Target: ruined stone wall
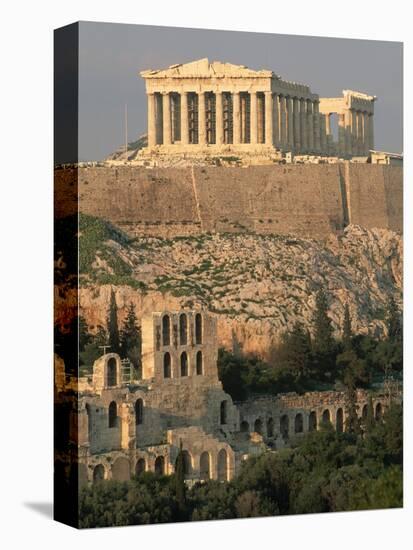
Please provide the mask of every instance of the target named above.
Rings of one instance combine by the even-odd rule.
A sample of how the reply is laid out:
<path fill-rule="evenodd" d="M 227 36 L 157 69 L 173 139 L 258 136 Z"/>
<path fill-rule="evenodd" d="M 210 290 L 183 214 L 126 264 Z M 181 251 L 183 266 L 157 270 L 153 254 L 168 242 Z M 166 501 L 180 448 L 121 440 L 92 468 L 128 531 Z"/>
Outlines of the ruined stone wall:
<path fill-rule="evenodd" d="M 239 167 L 212 167 L 162 168 L 148 169 L 140 167 L 83 167 L 79 169 L 78 187 L 80 211 L 108 220 L 121 227 L 132 236 L 147 235 L 167 237 L 196 234 L 209 231 L 230 232 L 255 231 L 259 233 L 294 234 L 298 236 L 320 238 L 340 230 L 349 222 L 369 228 L 376 227 L 402 230 L 402 167 L 365 164 L 338 163 L 327 165 L 286 165 Z M 76 199 L 77 186 L 68 182 L 74 175 L 72 171 L 57 170 L 56 177 L 57 198 L 68 203 L 55 205 L 57 214 L 73 211 L 73 203 Z"/>

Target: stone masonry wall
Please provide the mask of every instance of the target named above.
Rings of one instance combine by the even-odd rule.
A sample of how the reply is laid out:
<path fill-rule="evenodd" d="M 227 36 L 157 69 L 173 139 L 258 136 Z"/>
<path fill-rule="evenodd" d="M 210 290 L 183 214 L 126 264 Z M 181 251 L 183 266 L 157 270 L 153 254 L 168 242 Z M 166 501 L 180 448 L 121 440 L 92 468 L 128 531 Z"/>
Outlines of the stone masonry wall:
<path fill-rule="evenodd" d="M 236 167 L 147 168 L 126 166 L 122 167 L 83 167 L 79 169 L 78 188 L 80 211 L 113 222 L 132 236 L 147 235 L 167 237 L 196 234 L 209 231 L 228 232 L 255 231 L 259 233 L 277 233 L 318 238 L 340 231 L 348 222 L 369 228 L 376 227 L 402 230 L 402 167 L 365 164 L 338 163 L 327 165 L 287 165 Z M 72 183 L 74 170 L 57 170 L 55 178 L 57 217 L 74 210 L 78 187 Z M 60 199 L 67 204 L 59 204 Z"/>

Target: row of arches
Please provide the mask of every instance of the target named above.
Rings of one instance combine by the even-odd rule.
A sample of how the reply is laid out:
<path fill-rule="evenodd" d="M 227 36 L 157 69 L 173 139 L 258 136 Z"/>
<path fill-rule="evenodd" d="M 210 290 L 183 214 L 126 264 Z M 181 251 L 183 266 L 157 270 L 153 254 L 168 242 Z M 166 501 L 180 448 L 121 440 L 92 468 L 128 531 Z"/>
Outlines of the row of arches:
<path fill-rule="evenodd" d="M 118 407 L 116 401 L 112 401 L 109 405 L 108 410 L 108 428 L 116 428 L 118 425 Z M 143 424 L 144 418 L 144 404 L 142 399 L 138 398 L 134 404 L 135 418 L 135 424 L 138 425 Z M 86 408 L 89 418 L 90 423 L 90 408 L 87 404 Z"/>
<path fill-rule="evenodd" d="M 304 432 L 304 417 L 303 413 L 297 413 L 293 420 L 293 425 L 290 427 L 290 416 L 286 414 L 281 415 L 279 423 L 279 432 L 284 439 L 288 438 L 292 427 L 293 434 L 299 434 Z M 317 430 L 318 426 L 323 424 L 332 423 L 331 413 L 329 409 L 326 409 L 322 412 L 319 425 L 316 411 L 311 411 L 308 416 L 308 431 L 313 431 Z M 264 424 L 261 418 L 257 418 L 253 425 L 253 431 L 259 434 L 270 438 L 274 437 L 274 422 L 273 418 L 269 418 L 266 423 L 266 433 L 264 433 Z M 341 407 L 336 410 L 335 417 L 335 428 L 337 432 L 344 432 L 344 409 Z M 383 405 L 379 401 L 374 408 L 374 418 L 378 421 L 382 418 L 383 410 Z M 240 432 L 248 433 L 252 430 L 247 420 L 243 420 L 240 425 Z M 368 413 L 368 406 L 367 404 L 362 407 L 361 418 L 366 420 Z"/>
<path fill-rule="evenodd" d="M 179 314 L 179 345 L 188 345 L 188 316 L 184 313 Z M 171 346 L 171 329 L 172 327 L 170 315 L 166 314 L 162 318 L 162 342 L 163 346 Z M 198 345 L 202 344 L 203 336 L 203 323 L 201 314 L 197 313 L 195 316 L 195 328 L 194 332 L 195 338 L 195 344 Z"/>
<path fill-rule="evenodd" d="M 189 376 L 189 371 L 190 367 L 188 355 L 186 351 L 184 351 L 180 354 L 179 361 L 179 373 L 180 377 L 184 377 Z M 163 378 L 172 378 L 173 372 L 173 367 L 171 354 L 169 352 L 165 352 L 163 358 Z M 199 350 L 195 356 L 195 375 L 203 375 L 204 369 L 203 360 L 203 356 L 202 351 Z M 176 371 L 174 375 L 177 375 Z"/>
<path fill-rule="evenodd" d="M 205 481 L 212 479 L 213 473 L 212 454 L 208 451 L 202 452 L 199 457 L 199 469 L 194 467 L 194 461 L 190 452 L 186 450 L 183 451 L 184 474 L 186 479 L 198 479 Z M 151 469 L 147 459 L 142 457 L 138 458 L 135 465 L 134 475 L 139 476 L 146 472 L 151 470 L 157 475 L 166 475 L 167 473 L 165 456 L 160 455 L 155 458 Z M 110 469 L 110 478 L 119 481 L 128 481 L 131 477 L 130 461 L 124 457 L 118 457 L 114 462 Z M 229 458 L 226 449 L 221 448 L 216 456 L 216 477 L 218 481 L 229 481 Z M 109 477 L 109 473 L 102 464 L 97 464 L 93 469 L 93 474 L 92 478 L 94 485 Z"/>

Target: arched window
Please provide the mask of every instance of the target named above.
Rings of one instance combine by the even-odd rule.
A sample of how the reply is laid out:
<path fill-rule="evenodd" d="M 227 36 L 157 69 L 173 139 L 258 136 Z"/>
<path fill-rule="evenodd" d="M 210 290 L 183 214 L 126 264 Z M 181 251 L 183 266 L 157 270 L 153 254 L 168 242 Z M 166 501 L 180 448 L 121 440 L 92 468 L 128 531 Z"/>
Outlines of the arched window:
<path fill-rule="evenodd" d="M 244 433 L 249 433 L 249 423 L 246 421 L 242 421 L 240 425 L 240 431 Z"/>
<path fill-rule="evenodd" d="M 135 419 L 136 425 L 139 425 L 143 423 L 143 401 L 140 397 L 135 403 Z"/>
<path fill-rule="evenodd" d="M 107 386 L 109 387 L 116 386 L 117 382 L 117 365 L 116 360 L 113 356 L 108 360 L 107 365 Z"/>
<path fill-rule="evenodd" d="M 362 419 L 365 420 L 366 420 L 366 419 L 368 415 L 368 406 L 369 405 L 365 404 L 362 409 Z"/>
<path fill-rule="evenodd" d="M 336 413 L 336 431 L 340 433 L 344 432 L 343 431 L 343 409 L 341 408 L 339 408 Z"/>
<path fill-rule="evenodd" d="M 181 375 L 183 377 L 188 376 L 188 357 L 186 352 L 182 352 L 180 359 Z"/>
<path fill-rule="evenodd" d="M 93 483 L 96 484 L 104 480 L 104 466 L 101 464 L 99 464 L 94 468 L 93 473 Z"/>
<path fill-rule="evenodd" d="M 164 378 L 171 378 L 171 357 L 169 352 L 164 353 L 163 368 Z"/>
<path fill-rule="evenodd" d="M 208 452 L 203 452 L 200 457 L 200 479 L 203 480 L 209 480 L 210 478 L 210 456 Z"/>
<path fill-rule="evenodd" d="M 375 417 L 376 421 L 377 421 L 381 420 L 382 416 L 382 407 L 381 403 L 377 403 L 375 410 Z"/>
<path fill-rule="evenodd" d="M 164 475 L 165 473 L 165 460 L 163 456 L 158 456 L 155 461 L 155 474 L 160 475 Z"/>
<path fill-rule="evenodd" d="M 91 441 L 92 437 L 92 421 L 91 408 L 89 404 L 86 404 L 86 410 L 88 422 L 88 438 L 89 442 Z"/>
<path fill-rule="evenodd" d="M 180 341 L 180 345 L 187 345 L 187 331 L 188 333 L 187 326 L 187 317 L 184 313 L 180 315 L 179 320 L 179 327 Z"/>
<path fill-rule="evenodd" d="M 272 438 L 274 435 L 274 422 L 273 418 L 269 418 L 267 422 L 267 437 Z"/>
<path fill-rule="evenodd" d="M 228 462 L 227 453 L 225 449 L 221 449 L 218 454 L 217 463 L 218 477 L 218 481 L 227 481 L 228 479 Z"/>
<path fill-rule="evenodd" d="M 162 340 L 163 346 L 169 346 L 170 344 L 170 319 L 169 315 L 164 315 L 162 319 Z"/>
<path fill-rule="evenodd" d="M 283 438 L 286 439 L 289 437 L 289 419 L 288 415 L 282 415 L 280 419 L 280 432 Z"/>
<path fill-rule="evenodd" d="M 299 413 L 295 416 L 294 429 L 295 433 L 302 433 L 303 431 L 303 415 L 300 413 Z"/>
<path fill-rule="evenodd" d="M 184 476 L 190 476 L 192 472 L 192 458 L 190 454 L 187 450 L 183 450 L 182 453 L 183 458 L 183 462 Z"/>
<path fill-rule="evenodd" d="M 309 415 L 309 425 L 308 430 L 311 431 L 315 431 L 317 428 L 317 415 L 315 411 L 311 411 Z"/>
<path fill-rule="evenodd" d="M 136 464 L 135 471 L 135 475 L 138 476 L 145 472 L 146 470 L 146 462 L 144 458 L 139 458 Z"/>
<path fill-rule="evenodd" d="M 222 401 L 220 407 L 220 424 L 223 425 L 227 424 L 227 401 Z"/>
<path fill-rule="evenodd" d="M 202 375 L 203 373 L 203 359 L 202 352 L 200 351 L 198 351 L 196 355 L 196 374 L 198 375 Z"/>
<path fill-rule="evenodd" d="M 262 420 L 258 418 L 255 422 L 254 425 L 254 431 L 259 434 L 262 435 Z"/>
<path fill-rule="evenodd" d="M 117 426 L 117 406 L 115 401 L 112 401 L 109 406 L 109 428 L 113 428 Z"/>
<path fill-rule="evenodd" d="M 197 313 L 195 317 L 195 342 L 197 345 L 202 344 L 202 317 L 200 313 Z"/>
<path fill-rule="evenodd" d="M 327 409 L 323 411 L 322 418 L 322 423 L 325 424 L 331 422 L 330 415 L 330 411 Z"/>

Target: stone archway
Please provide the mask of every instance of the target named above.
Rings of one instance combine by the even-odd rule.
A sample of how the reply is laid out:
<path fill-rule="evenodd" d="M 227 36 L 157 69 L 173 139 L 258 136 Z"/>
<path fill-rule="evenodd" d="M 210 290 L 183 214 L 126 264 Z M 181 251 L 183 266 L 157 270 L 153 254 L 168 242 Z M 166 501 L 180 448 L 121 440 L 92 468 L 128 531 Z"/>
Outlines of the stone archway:
<path fill-rule="evenodd" d="M 201 454 L 200 459 L 200 479 L 205 481 L 210 479 L 210 454 L 205 451 Z"/>
<path fill-rule="evenodd" d="M 225 449 L 221 449 L 218 454 L 217 461 L 217 469 L 218 481 L 228 481 L 228 457 L 227 452 Z"/>
<path fill-rule="evenodd" d="M 105 470 L 103 465 L 101 464 L 97 464 L 99 465 L 96 465 L 93 471 L 93 484 L 97 484 L 101 482 L 105 479 Z"/>
<path fill-rule="evenodd" d="M 129 460 L 124 457 L 118 457 L 113 464 L 112 469 L 112 479 L 119 481 L 130 481 L 130 465 Z"/>

